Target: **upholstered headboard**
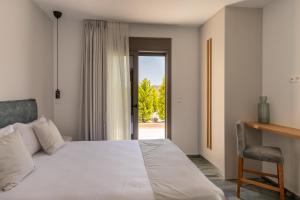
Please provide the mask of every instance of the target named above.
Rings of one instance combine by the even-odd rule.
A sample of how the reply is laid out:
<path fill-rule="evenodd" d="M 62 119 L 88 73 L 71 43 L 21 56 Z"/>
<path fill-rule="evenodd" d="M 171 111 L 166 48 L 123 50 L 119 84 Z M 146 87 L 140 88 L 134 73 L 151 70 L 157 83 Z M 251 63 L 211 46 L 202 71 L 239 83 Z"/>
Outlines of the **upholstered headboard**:
<path fill-rule="evenodd" d="M 37 104 L 35 99 L 29 99 L 27 100 L 4 101 L 0 101 L 0 128 L 4 127 L 11 124 L 19 122 L 22 123 L 28 123 L 33 121 L 37 119 L 38 115 L 37 110 Z"/>

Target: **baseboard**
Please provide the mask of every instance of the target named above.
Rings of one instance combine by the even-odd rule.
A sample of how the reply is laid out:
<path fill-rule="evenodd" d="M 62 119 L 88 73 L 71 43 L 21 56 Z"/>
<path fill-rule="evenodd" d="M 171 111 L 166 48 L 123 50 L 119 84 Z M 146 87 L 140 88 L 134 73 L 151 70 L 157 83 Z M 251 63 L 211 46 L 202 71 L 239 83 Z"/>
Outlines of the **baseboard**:
<path fill-rule="evenodd" d="M 300 197 L 298 196 L 294 193 L 285 188 L 285 192 L 286 196 L 287 196 L 292 199 L 297 199 Z M 272 185 L 278 185 L 278 183 L 267 177 L 263 176 L 262 179 L 263 179 L 267 182 Z"/>
<path fill-rule="evenodd" d="M 194 154 L 192 155 L 187 155 L 187 157 L 192 158 L 199 158 L 203 157 L 199 154 Z"/>

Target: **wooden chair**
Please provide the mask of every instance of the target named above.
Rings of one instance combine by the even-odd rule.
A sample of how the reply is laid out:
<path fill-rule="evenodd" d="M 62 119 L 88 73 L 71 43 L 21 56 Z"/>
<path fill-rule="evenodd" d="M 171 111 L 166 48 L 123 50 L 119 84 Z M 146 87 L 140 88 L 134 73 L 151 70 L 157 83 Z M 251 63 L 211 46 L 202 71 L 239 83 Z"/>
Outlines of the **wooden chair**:
<path fill-rule="evenodd" d="M 236 124 L 237 147 L 238 149 L 238 172 L 237 177 L 238 175 L 237 186 L 237 197 L 240 198 L 240 188 L 242 184 L 251 184 L 259 187 L 277 192 L 280 194 L 280 200 L 285 200 L 284 186 L 283 163 L 283 156 L 280 148 L 276 147 L 262 146 L 249 146 L 246 144 L 245 129 L 244 124 L 239 120 Z M 277 173 L 276 175 L 268 173 L 260 172 L 249 169 L 244 169 L 244 158 L 275 163 L 277 164 Z M 278 187 L 274 186 L 252 180 L 246 179 L 243 175 L 244 172 L 259 175 L 261 176 L 277 178 L 278 180 Z"/>

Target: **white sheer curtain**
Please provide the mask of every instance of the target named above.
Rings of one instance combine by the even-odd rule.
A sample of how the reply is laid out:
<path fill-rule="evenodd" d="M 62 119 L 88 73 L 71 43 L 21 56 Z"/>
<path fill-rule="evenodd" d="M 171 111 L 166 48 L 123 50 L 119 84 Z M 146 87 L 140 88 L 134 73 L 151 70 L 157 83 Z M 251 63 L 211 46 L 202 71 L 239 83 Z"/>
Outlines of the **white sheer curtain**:
<path fill-rule="evenodd" d="M 126 24 L 94 20 L 86 20 L 84 24 L 84 46 L 82 80 L 81 88 L 80 121 L 80 138 L 86 140 L 125 140 L 130 139 L 130 80 L 129 57 L 129 48 L 128 25 Z"/>
<path fill-rule="evenodd" d="M 130 78 L 129 55 L 129 29 L 127 24 L 118 23 L 112 22 L 107 22 L 107 37 L 106 41 L 107 49 L 106 47 L 107 61 L 107 78 L 106 76 L 107 84 L 106 112 L 107 114 L 107 140 L 125 140 L 130 139 Z"/>

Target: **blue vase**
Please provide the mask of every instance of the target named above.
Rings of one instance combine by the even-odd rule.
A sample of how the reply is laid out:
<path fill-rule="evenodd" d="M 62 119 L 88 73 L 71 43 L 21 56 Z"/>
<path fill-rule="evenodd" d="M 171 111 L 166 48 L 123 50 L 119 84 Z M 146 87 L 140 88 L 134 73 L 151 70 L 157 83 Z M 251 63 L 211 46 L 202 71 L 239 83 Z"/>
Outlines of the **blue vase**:
<path fill-rule="evenodd" d="M 259 97 L 260 101 L 258 104 L 258 122 L 266 124 L 270 123 L 270 106 L 268 102 L 267 101 L 267 96 L 261 96 Z"/>

